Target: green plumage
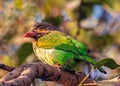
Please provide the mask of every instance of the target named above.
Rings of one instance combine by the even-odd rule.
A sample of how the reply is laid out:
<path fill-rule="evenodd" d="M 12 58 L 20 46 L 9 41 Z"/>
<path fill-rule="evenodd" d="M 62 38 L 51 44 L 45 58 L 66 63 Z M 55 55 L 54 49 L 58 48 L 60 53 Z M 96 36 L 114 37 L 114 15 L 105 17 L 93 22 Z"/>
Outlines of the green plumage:
<path fill-rule="evenodd" d="M 94 65 L 97 63 L 90 57 L 88 55 L 86 46 L 82 43 L 69 36 L 68 36 L 63 33 L 59 31 L 50 31 L 49 33 L 44 35 L 41 37 L 40 37 L 36 40 L 36 44 L 34 45 L 36 45 L 34 51 L 36 55 L 41 61 L 50 65 L 56 65 L 56 64 L 60 66 L 64 69 L 69 70 L 73 70 L 77 71 L 73 68 L 77 66 L 79 62 L 84 61 L 88 62 Z M 105 73 L 105 71 L 101 68 L 99 68 L 100 71 Z"/>

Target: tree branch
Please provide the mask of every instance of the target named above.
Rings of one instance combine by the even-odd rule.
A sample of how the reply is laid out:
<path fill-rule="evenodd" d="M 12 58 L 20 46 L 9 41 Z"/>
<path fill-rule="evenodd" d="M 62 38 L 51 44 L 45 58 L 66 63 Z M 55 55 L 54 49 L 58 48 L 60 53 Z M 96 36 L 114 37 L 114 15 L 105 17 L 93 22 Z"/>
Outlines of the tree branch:
<path fill-rule="evenodd" d="M 10 72 L 11 71 L 15 69 L 15 68 L 2 64 L 0 64 L 0 69 L 2 69 Z"/>
<path fill-rule="evenodd" d="M 82 81 L 85 76 L 85 74 L 80 72 L 81 73 L 75 74 L 74 74 L 64 70 L 56 68 L 57 67 L 49 66 L 49 65 L 38 62 L 36 63 L 24 64 L 17 68 L 12 71 L 0 79 L 0 86 L 30 86 L 30 85 L 34 80 L 35 78 L 39 78 L 43 80 L 44 81 L 54 81 L 62 84 L 66 86 L 76 86 Z M 94 81 L 88 78 L 84 83 L 84 84 L 87 83 L 94 83 Z M 3 70 L 5 66 L 6 65 L 4 65 Z"/>

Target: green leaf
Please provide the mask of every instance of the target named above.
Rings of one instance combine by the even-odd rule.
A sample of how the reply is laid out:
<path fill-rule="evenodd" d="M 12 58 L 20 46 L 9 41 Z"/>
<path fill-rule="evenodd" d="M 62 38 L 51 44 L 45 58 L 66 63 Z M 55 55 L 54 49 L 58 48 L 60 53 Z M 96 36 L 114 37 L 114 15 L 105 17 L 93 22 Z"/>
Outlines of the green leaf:
<path fill-rule="evenodd" d="M 17 54 L 19 58 L 19 64 L 23 63 L 28 56 L 33 52 L 32 45 L 31 43 L 27 42 L 25 43 L 22 45 L 20 45 L 22 46 L 18 49 Z"/>
<path fill-rule="evenodd" d="M 95 68 L 98 68 L 102 66 L 105 66 L 111 69 L 114 69 L 120 66 L 120 65 L 117 64 L 114 60 L 110 58 L 105 58 L 107 59 L 104 59 L 96 63 Z"/>

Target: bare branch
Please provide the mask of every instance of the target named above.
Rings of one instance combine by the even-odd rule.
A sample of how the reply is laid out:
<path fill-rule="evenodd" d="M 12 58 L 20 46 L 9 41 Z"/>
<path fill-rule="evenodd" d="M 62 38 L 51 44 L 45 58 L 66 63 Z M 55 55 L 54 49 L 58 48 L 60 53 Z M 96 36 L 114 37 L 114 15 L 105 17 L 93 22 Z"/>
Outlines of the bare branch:
<path fill-rule="evenodd" d="M 21 66 L 15 69 L 0 79 L 0 86 L 30 86 L 30 85 L 34 80 L 35 78 L 39 78 L 43 80 L 44 81 L 54 81 L 62 84 L 66 86 L 76 86 L 82 81 L 85 76 L 85 74 L 83 73 L 74 74 L 67 71 L 65 71 L 61 69 L 55 68 L 57 67 L 50 66 L 46 64 L 40 63 L 36 62 L 38 63 L 33 63 L 21 65 Z M 90 79 L 88 79 L 83 83 L 94 83 L 94 81 Z"/>
<path fill-rule="evenodd" d="M 98 81 L 98 85 L 103 86 L 103 85 L 106 86 L 110 85 L 111 86 L 120 86 L 120 77 L 118 77 L 108 80 Z"/>

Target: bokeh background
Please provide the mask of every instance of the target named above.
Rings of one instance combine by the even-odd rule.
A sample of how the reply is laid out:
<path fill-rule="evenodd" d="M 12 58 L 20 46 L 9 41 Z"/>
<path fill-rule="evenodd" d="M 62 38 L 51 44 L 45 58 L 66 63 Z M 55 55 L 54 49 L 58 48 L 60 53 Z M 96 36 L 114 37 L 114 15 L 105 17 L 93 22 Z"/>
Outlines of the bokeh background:
<path fill-rule="evenodd" d="M 119 65 L 120 63 L 120 0 L 0 0 L 0 63 L 2 63 L 10 66 L 17 67 L 22 64 L 24 63 L 28 63 L 38 61 L 38 60 L 35 56 L 32 49 L 31 40 L 27 38 L 23 37 L 26 32 L 31 30 L 33 26 L 36 22 L 48 22 L 52 24 L 65 33 L 70 35 L 74 37 L 76 39 L 84 43 L 88 46 L 88 51 L 90 55 L 91 56 L 97 61 L 107 57 L 114 59 Z M 104 68 L 108 71 L 108 75 L 103 75 L 98 78 L 103 79 L 107 79 L 115 77 L 119 75 L 120 73 L 120 68 L 114 69 L 116 70 L 111 70 L 107 68 Z M 1 77 L 8 72 L 6 71 L 0 70 L 0 77 Z"/>

